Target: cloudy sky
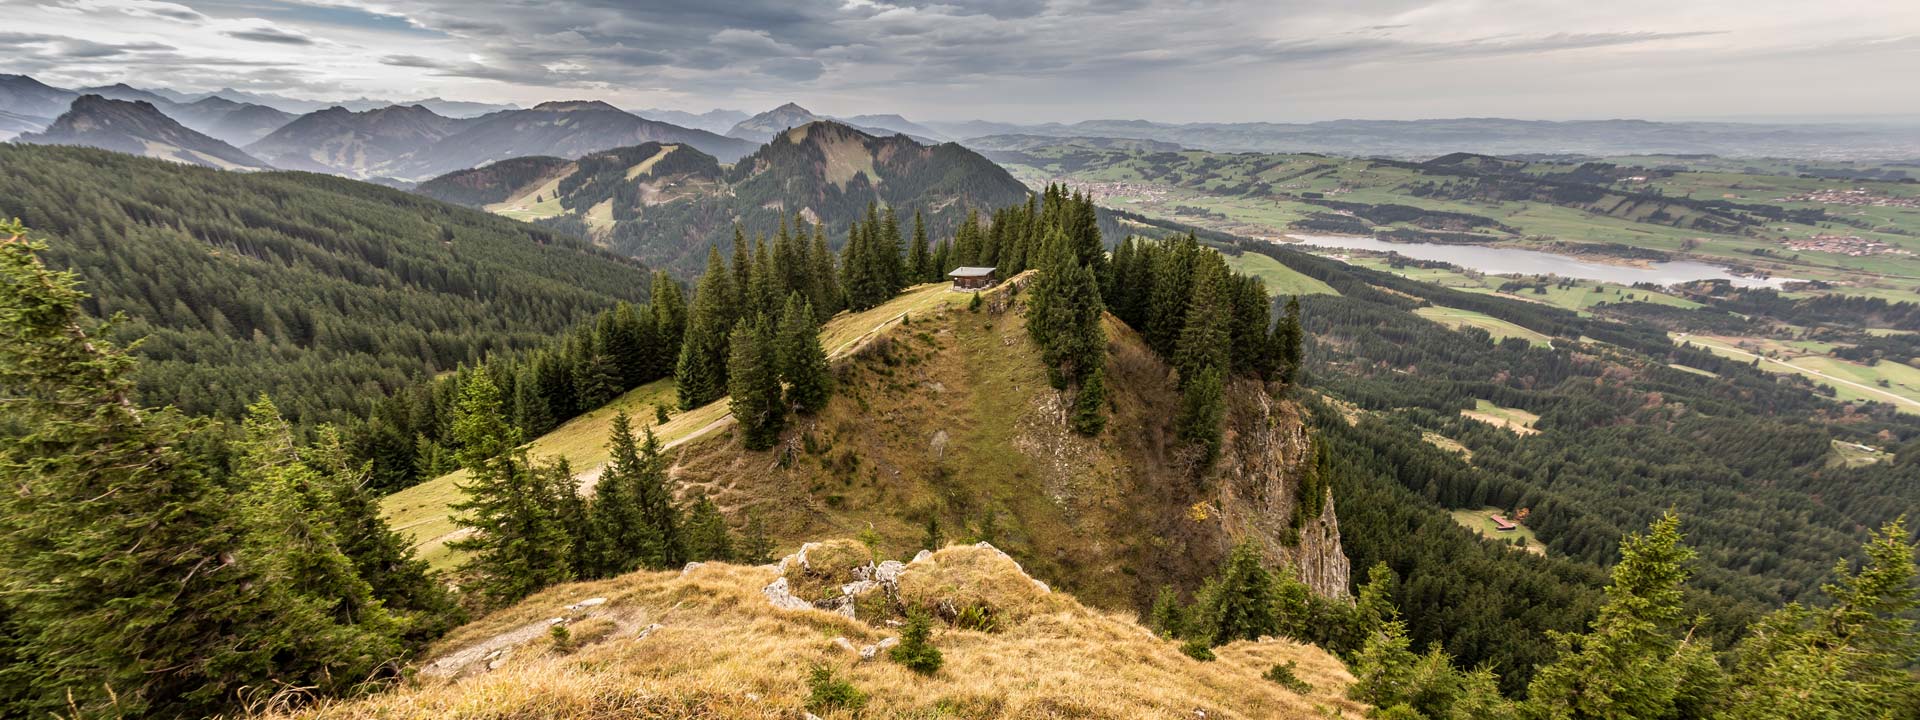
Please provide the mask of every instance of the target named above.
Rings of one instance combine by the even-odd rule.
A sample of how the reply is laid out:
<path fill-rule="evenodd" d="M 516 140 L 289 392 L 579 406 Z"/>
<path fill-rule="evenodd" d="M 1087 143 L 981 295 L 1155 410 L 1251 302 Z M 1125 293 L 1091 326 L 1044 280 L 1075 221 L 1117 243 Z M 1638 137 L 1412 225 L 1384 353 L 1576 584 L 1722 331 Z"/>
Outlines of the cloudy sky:
<path fill-rule="evenodd" d="M 896 111 L 913 118 L 1025 121 L 1136 118 L 1170 121 L 1297 121 L 1354 117 L 1691 118 L 1887 115 L 1920 116 L 1920 0 L 935 0 L 339 0 L 0 0 L 0 69 L 68 87 L 117 82 L 200 91 L 228 87 L 310 98 L 445 98 L 530 104 L 550 99 L 597 98 L 630 108 L 762 110 L 790 99 L 827 115 Z"/>

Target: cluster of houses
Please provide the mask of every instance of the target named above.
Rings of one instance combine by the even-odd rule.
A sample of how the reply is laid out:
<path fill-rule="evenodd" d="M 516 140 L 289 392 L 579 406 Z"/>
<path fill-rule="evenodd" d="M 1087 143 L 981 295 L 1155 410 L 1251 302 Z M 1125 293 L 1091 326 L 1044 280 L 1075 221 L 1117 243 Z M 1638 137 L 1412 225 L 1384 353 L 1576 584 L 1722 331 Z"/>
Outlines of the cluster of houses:
<path fill-rule="evenodd" d="M 1838 205 L 1896 207 L 1920 209 L 1920 197 L 1887 195 L 1863 188 L 1852 189 L 1823 189 L 1778 199 L 1782 202 L 1812 202 Z"/>
<path fill-rule="evenodd" d="M 1782 241 L 1784 245 L 1794 250 L 1828 253 L 1856 257 L 1875 255 L 1911 255 L 1912 252 L 1886 242 L 1864 238 L 1854 235 L 1817 234 L 1807 238 L 1789 238 Z"/>

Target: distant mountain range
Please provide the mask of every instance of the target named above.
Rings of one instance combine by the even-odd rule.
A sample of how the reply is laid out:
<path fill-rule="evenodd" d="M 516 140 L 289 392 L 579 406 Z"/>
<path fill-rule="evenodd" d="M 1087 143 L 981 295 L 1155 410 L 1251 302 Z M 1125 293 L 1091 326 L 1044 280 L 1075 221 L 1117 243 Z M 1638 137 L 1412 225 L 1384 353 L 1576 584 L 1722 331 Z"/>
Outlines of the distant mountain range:
<path fill-rule="evenodd" d="M 1920 125 L 1707 123 L 1703 122 L 1655 122 L 1639 120 L 1535 121 L 1494 118 L 1462 118 L 1411 121 L 1343 120 L 1299 124 L 1267 123 L 1205 123 L 1171 124 L 1137 120 L 1106 120 L 1028 125 L 979 121 L 928 124 L 935 129 L 987 150 L 985 138 L 1010 135 L 1147 139 L 1218 152 L 1316 152 L 1347 155 L 1428 158 L 1461 151 L 1496 155 L 1551 152 L 1596 155 L 1667 153 L 1843 159 L 1889 159 L 1920 158 Z"/>
<path fill-rule="evenodd" d="M 145 100 L 130 101 L 110 99 L 95 93 L 81 96 L 42 132 L 27 133 L 14 138 L 14 142 L 26 144 L 87 146 L 142 156 L 232 170 L 265 170 L 269 166 L 232 145 L 186 127 L 163 113 L 152 103 Z"/>
<path fill-rule="evenodd" d="M 575 160 L 546 156 L 515 158 L 448 174 L 420 184 L 416 192 L 591 237 L 599 243 L 652 264 L 689 272 L 698 270 L 711 243 L 728 248 L 736 222 L 750 234 L 770 234 L 794 215 L 827 225 L 830 244 L 839 245 L 848 224 L 873 204 L 900 209 L 907 224 L 915 210 L 923 212 L 931 232 L 948 233 L 973 209 L 987 210 L 1022 201 L 1028 189 L 1003 169 L 978 154 L 952 143 L 929 147 L 897 134 L 878 136 L 832 121 L 815 121 L 787 130 L 729 168 L 695 146 L 655 142 L 590 154 Z"/>
<path fill-rule="evenodd" d="M 630 111 L 641 117 L 723 135 L 740 122 L 751 116 L 746 112 L 728 109 L 717 109 L 698 114 L 685 111 L 660 109 L 642 109 Z"/>
<path fill-rule="evenodd" d="M 788 129 L 822 121 L 833 121 L 876 136 L 906 134 L 922 144 L 937 144 L 942 134 L 907 120 L 899 115 L 863 115 L 844 119 L 818 115 L 794 103 L 789 102 L 773 109 L 742 120 L 725 133 L 729 136 L 761 143 Z"/>

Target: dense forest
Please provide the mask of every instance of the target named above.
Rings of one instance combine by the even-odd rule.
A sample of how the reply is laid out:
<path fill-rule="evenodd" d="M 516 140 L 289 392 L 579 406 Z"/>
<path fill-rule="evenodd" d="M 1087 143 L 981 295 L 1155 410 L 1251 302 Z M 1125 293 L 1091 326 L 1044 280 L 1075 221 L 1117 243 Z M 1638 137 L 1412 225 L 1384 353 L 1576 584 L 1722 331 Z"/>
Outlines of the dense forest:
<path fill-rule="evenodd" d="M 0 217 L 18 217 L 49 242 L 48 263 L 78 271 L 90 294 L 86 309 L 96 317 L 126 314 L 111 336 L 122 343 L 142 339 L 134 351 L 144 359 L 135 382 L 144 405 L 172 405 L 190 414 L 238 418 L 261 392 L 273 395 L 282 413 L 300 428 L 352 418 L 376 399 L 417 379 L 477 361 L 491 352 L 532 347 L 620 301 L 643 301 L 650 295 L 646 268 L 561 234 L 385 188 L 333 177 L 298 173 L 228 173 L 90 149 L 0 144 Z"/>

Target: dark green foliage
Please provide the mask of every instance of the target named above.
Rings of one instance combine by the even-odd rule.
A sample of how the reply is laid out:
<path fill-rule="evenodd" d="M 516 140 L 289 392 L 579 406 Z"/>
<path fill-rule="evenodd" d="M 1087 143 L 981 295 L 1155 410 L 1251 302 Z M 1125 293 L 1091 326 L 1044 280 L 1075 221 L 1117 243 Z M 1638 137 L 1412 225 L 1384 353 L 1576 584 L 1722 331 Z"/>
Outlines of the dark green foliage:
<path fill-rule="evenodd" d="M 1104 380 L 1106 357 L 1106 339 L 1101 298 L 1094 269 L 1080 263 L 1068 236 L 1057 228 L 1049 231 L 1044 247 L 1045 265 L 1031 286 L 1027 322 L 1028 332 L 1040 349 L 1042 359 L 1054 388 L 1073 391 L 1071 425 L 1080 434 L 1096 435 L 1105 427 L 1106 395 Z"/>
<path fill-rule="evenodd" d="M 1210 645 L 1203 639 L 1196 637 L 1190 637 L 1181 643 L 1179 650 L 1192 659 L 1204 662 L 1216 660 Z"/>
<path fill-rule="evenodd" d="M 577 500 L 571 476 L 562 465 L 536 465 L 521 446 L 522 436 L 503 416 L 499 391 L 486 374 L 479 374 L 466 384 L 453 422 L 459 462 L 471 473 L 461 488 L 467 499 L 453 506 L 459 523 L 475 532 L 448 545 L 472 553 L 464 569 L 476 577 L 471 588 L 487 605 L 498 606 L 515 601 L 543 587 L 573 578 L 574 535 L 564 508 L 567 495 Z"/>
<path fill-rule="evenodd" d="M 346 179 L 300 173 L 232 173 L 89 149 L 9 144 L 0 148 L 0 217 L 21 217 L 51 242 L 47 262 L 80 273 L 93 295 L 82 307 L 95 318 L 126 313 L 109 338 L 124 344 L 141 337 L 135 396 L 144 405 L 173 405 L 186 413 L 236 420 L 260 393 L 272 393 L 283 415 L 302 431 L 326 422 L 342 423 L 362 413 L 370 397 L 404 388 L 414 379 L 475 362 L 491 352 L 530 348 L 622 300 L 642 301 L 649 290 L 644 268 L 566 236 L 410 194 Z M 390 441 L 412 448 L 415 432 L 404 432 Z"/>
<path fill-rule="evenodd" d="M 864 220 L 850 225 L 847 244 L 843 247 L 841 264 L 848 307 L 857 311 L 877 306 L 892 297 L 908 283 L 901 255 L 902 242 L 899 236 L 899 229 L 890 208 L 883 219 L 877 208 L 870 204 Z"/>
<path fill-rule="evenodd" d="M 921 543 L 921 548 L 930 552 L 942 549 L 945 545 L 945 538 L 936 514 L 929 513 Z"/>
<path fill-rule="evenodd" d="M 681 410 L 691 410 L 713 401 L 726 393 L 729 334 L 735 321 L 736 295 L 733 280 L 717 249 L 710 249 L 707 267 L 696 288 L 677 362 L 675 376 Z"/>
<path fill-rule="evenodd" d="M 1252 640 L 1276 634 L 1278 626 L 1275 614 L 1275 582 L 1270 572 L 1265 568 L 1258 548 L 1250 543 L 1243 543 L 1236 547 L 1216 576 L 1198 594 L 1192 616 L 1187 619 L 1189 635 L 1216 646 L 1240 639 Z"/>
<path fill-rule="evenodd" d="M 805 706 L 812 712 L 825 712 L 840 710 L 856 712 L 866 705 L 868 698 L 867 694 L 857 689 L 850 683 L 837 677 L 831 668 L 824 665 L 816 665 L 810 670 L 808 682 L 809 695 Z"/>
<path fill-rule="evenodd" d="M 730 411 L 740 427 L 744 446 L 750 450 L 766 450 L 775 444 L 784 425 L 786 413 L 782 402 L 776 350 L 773 337 L 765 316 L 757 316 L 752 322 L 743 322 L 734 328 L 729 343 L 728 375 L 730 380 Z"/>
<path fill-rule="evenodd" d="M 1172 586 L 1162 586 L 1159 591 L 1149 613 L 1147 620 L 1148 627 L 1163 638 L 1183 637 L 1186 633 L 1186 619 L 1185 610 L 1178 592 Z"/>
<path fill-rule="evenodd" d="M 1290 660 L 1285 663 L 1272 666 L 1263 676 L 1266 679 L 1280 685 L 1297 694 L 1307 694 L 1313 692 L 1313 685 L 1297 676 L 1297 665 L 1295 661 Z"/>
<path fill-rule="evenodd" d="M 1198 372 L 1184 387 L 1180 409 L 1176 419 L 1176 430 L 1181 440 L 1200 448 L 1203 460 L 1209 462 L 1218 455 L 1222 439 L 1222 425 L 1225 414 L 1223 372 L 1218 368 L 1207 368 Z"/>
<path fill-rule="evenodd" d="M 665 538 L 663 530 L 649 522 L 642 504 L 640 483 L 653 481 L 647 474 L 654 469 L 648 466 L 650 458 L 642 458 L 627 415 L 623 411 L 614 416 L 609 444 L 609 459 L 594 487 L 594 493 L 589 512 L 590 521 L 587 560 L 578 570 L 581 577 L 606 577 L 627 572 L 646 564 L 655 568 L 663 566 Z"/>
<path fill-rule="evenodd" d="M 909 242 L 907 259 L 905 268 L 908 284 L 927 282 L 939 272 L 935 267 L 933 258 L 930 253 L 924 220 L 922 213 L 916 209 L 914 216 L 913 234 Z"/>
<path fill-rule="evenodd" d="M 1288 383 L 1294 382 L 1301 365 L 1301 356 L 1304 336 L 1300 321 L 1300 305 L 1298 296 L 1289 297 L 1282 317 L 1273 330 L 1272 345 L 1276 356 L 1277 378 Z"/>
<path fill-rule="evenodd" d="M 295 456 L 285 424 L 264 407 L 239 462 L 246 479 L 220 477 L 219 463 L 203 452 L 218 442 L 211 427 L 170 410 L 142 411 L 132 402 L 134 362 L 84 317 L 74 275 L 47 271 L 35 256 L 42 246 L 19 239 L 20 228 L 0 226 L 0 386 L 8 409 L 0 424 L 0 469 L 11 489 L 0 497 L 0 654 L 7 657 L 0 713 L 9 716 L 202 716 L 230 709 L 240 688 L 292 685 L 327 693 L 345 691 L 401 652 L 396 636 L 407 627 L 369 602 L 375 595 L 340 545 L 353 531 L 333 524 L 346 510 L 334 506 L 333 479 L 305 465 Z"/>
<path fill-rule="evenodd" d="M 900 635 L 900 643 L 889 650 L 890 659 L 921 675 L 931 675 L 938 671 L 944 662 L 940 650 L 932 645 L 930 639 L 932 621 L 930 615 L 922 609 L 916 608 L 909 612 L 908 620 Z"/>
<path fill-rule="evenodd" d="M 688 559 L 692 561 L 734 561 L 734 545 L 731 533 L 724 518 L 709 496 L 701 493 L 691 506 L 687 519 L 685 533 Z"/>
<path fill-rule="evenodd" d="M 797 291 L 789 295 L 781 314 L 777 348 L 779 375 L 787 385 L 785 396 L 787 404 L 799 413 L 810 414 L 824 408 L 831 391 L 832 377 L 825 353 L 821 345 L 812 307 Z"/>
<path fill-rule="evenodd" d="M 774 561 L 775 544 L 766 527 L 763 517 L 757 512 L 749 512 L 748 520 L 739 545 L 736 560 L 746 564 L 766 564 Z"/>

